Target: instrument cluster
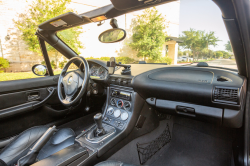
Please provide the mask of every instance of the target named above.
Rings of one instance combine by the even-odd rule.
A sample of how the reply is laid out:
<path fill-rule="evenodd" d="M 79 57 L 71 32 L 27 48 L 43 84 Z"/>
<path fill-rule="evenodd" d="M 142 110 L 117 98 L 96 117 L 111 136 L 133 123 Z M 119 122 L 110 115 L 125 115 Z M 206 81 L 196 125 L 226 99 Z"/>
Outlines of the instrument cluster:
<path fill-rule="evenodd" d="M 105 79 L 107 77 L 108 73 L 107 69 L 100 65 L 99 64 L 91 63 L 90 66 L 90 77 L 93 79 Z"/>

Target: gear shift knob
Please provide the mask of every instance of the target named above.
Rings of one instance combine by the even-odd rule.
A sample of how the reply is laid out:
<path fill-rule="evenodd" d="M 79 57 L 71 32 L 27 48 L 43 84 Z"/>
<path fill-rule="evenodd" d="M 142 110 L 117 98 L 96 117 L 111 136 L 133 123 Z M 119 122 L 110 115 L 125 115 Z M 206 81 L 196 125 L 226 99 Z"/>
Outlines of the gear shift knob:
<path fill-rule="evenodd" d="M 102 130 L 103 129 L 102 122 L 102 114 L 100 113 L 98 113 L 94 116 L 94 120 L 96 124 L 97 128 L 97 129 Z"/>

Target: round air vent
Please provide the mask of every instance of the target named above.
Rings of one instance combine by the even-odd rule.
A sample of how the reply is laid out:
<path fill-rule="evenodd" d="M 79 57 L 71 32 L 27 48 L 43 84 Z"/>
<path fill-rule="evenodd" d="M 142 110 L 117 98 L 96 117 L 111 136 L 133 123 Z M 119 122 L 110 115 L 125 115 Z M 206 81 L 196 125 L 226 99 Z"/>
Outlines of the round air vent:
<path fill-rule="evenodd" d="M 113 97 L 110 101 L 110 103 L 112 106 L 116 105 L 116 101 Z"/>

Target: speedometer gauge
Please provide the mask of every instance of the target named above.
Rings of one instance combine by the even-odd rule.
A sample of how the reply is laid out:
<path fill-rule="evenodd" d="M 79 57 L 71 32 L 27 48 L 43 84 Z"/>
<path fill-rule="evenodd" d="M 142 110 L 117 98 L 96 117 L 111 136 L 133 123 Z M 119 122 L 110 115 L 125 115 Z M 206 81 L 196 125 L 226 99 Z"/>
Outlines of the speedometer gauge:
<path fill-rule="evenodd" d="M 106 77 L 106 69 L 102 67 L 101 67 L 98 72 L 100 73 L 98 73 L 100 78 L 102 78 L 102 79 Z"/>

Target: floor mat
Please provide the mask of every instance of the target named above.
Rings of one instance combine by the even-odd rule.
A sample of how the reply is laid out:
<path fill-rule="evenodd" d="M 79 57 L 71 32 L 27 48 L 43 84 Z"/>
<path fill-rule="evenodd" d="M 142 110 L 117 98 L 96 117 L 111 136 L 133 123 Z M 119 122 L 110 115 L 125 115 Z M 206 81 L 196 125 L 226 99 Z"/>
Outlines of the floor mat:
<path fill-rule="evenodd" d="M 232 142 L 224 140 L 219 138 L 215 138 L 209 135 L 199 132 L 178 124 L 174 124 L 173 131 L 172 139 L 170 143 L 156 154 L 155 153 L 154 157 L 145 164 L 149 165 L 166 166 L 199 166 L 203 165 L 210 166 L 225 166 L 230 165 L 231 152 L 231 148 Z"/>
<path fill-rule="evenodd" d="M 85 116 L 69 122 L 58 127 L 58 129 L 63 128 L 69 128 L 73 129 L 76 134 L 77 135 L 78 135 L 84 130 L 88 128 L 92 125 L 94 124 L 94 120 L 93 117 L 96 113 L 96 112 Z"/>

